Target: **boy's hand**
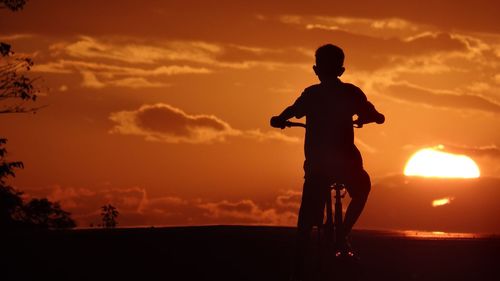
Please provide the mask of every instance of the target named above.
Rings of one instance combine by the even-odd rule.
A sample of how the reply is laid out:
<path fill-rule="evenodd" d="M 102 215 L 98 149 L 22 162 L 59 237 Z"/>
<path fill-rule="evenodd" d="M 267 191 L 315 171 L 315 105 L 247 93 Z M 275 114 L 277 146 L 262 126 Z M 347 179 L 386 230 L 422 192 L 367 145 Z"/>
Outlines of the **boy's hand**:
<path fill-rule="evenodd" d="M 379 112 L 375 118 L 375 122 L 378 124 L 383 124 L 385 121 L 385 116 L 382 114 L 380 113 Z"/>
<path fill-rule="evenodd" d="M 284 129 L 286 126 L 286 120 L 284 120 L 279 116 L 273 116 L 270 121 L 270 125 L 275 128 L 277 128 Z"/>
<path fill-rule="evenodd" d="M 385 121 L 385 117 L 383 114 L 376 112 L 371 116 L 368 116 L 368 119 L 366 116 L 358 117 L 358 119 L 353 121 L 354 127 L 358 128 L 362 128 L 364 124 L 366 124 L 374 122 L 378 124 L 383 124 Z"/>
<path fill-rule="evenodd" d="M 365 123 L 361 120 L 360 119 L 360 118 L 357 119 L 353 121 L 353 126 L 356 128 L 362 128 Z"/>

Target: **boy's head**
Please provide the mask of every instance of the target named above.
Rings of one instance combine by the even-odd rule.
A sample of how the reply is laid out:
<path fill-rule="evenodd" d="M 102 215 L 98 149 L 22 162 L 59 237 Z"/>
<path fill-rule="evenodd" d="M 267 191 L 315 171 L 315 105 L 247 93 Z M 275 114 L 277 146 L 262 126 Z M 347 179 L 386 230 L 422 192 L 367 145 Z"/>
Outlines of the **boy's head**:
<path fill-rule="evenodd" d="M 344 54 L 343 50 L 339 47 L 332 44 L 327 44 L 318 48 L 315 53 L 316 64 L 313 67 L 316 74 L 321 80 L 330 78 L 334 78 L 338 77 L 342 75 L 345 69 L 343 66 L 344 60 Z"/>

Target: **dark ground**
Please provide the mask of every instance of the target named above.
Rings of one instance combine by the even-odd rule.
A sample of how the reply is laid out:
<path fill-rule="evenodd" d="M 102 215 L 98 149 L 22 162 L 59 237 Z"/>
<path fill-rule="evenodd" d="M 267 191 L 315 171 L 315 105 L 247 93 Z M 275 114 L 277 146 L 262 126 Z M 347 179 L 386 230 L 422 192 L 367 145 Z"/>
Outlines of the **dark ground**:
<path fill-rule="evenodd" d="M 201 227 L 145 228 L 107 230 L 97 229 L 47 232 L 2 234 L 0 270 L 0 281 L 15 280 L 209 280 L 277 280 L 287 280 L 289 275 L 295 232 L 295 228 L 240 226 L 209 226 Z M 351 280 L 500 280 L 500 238 L 448 239 L 419 239 L 389 234 L 384 232 L 356 231 L 353 235 L 353 245 L 361 257 L 361 264 L 349 266 L 344 272 L 353 273 Z"/>

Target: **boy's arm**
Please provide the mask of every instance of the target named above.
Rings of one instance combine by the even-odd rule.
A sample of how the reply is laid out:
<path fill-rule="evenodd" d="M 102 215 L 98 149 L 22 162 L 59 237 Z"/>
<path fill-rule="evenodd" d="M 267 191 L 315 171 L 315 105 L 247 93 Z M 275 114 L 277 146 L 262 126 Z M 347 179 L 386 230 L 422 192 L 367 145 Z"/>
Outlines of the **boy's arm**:
<path fill-rule="evenodd" d="M 301 118 L 305 116 L 307 111 L 309 98 L 308 89 L 305 89 L 302 93 L 292 105 L 287 107 L 281 114 L 277 116 L 273 116 L 270 121 L 270 124 L 272 127 L 284 129 L 287 126 L 286 123 L 289 119 L 294 117 L 297 118 Z"/>
<path fill-rule="evenodd" d="M 376 110 L 373 104 L 370 102 L 366 100 L 358 114 L 358 119 L 354 121 L 354 124 L 359 128 L 360 128 L 365 124 L 371 123 L 374 122 L 378 124 L 383 124 L 385 121 L 385 116 Z"/>
<path fill-rule="evenodd" d="M 378 124 L 381 124 L 385 122 L 385 116 L 376 110 L 374 105 L 370 102 L 368 100 L 366 96 L 361 89 L 353 85 L 352 84 L 352 89 L 354 94 L 357 98 L 357 105 L 356 114 L 358 115 L 358 119 L 353 122 L 356 127 L 361 128 L 365 124 L 374 122 Z"/>
<path fill-rule="evenodd" d="M 270 124 L 272 127 L 284 129 L 286 126 L 286 121 L 291 118 L 296 116 L 295 111 L 293 106 L 288 106 L 280 115 L 276 116 L 273 116 L 270 121 Z"/>

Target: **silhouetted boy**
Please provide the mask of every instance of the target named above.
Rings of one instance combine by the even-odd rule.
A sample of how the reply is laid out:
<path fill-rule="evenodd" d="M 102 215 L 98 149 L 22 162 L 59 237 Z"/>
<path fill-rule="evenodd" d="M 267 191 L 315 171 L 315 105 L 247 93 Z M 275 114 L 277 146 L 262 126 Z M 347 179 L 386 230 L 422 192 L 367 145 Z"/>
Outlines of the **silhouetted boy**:
<path fill-rule="evenodd" d="M 371 186 L 369 175 L 364 171 L 361 155 L 354 143 L 353 116 L 357 114 L 358 118 L 354 123 L 360 126 L 369 122 L 383 123 L 385 119 L 384 115 L 380 114 L 368 100 L 363 92 L 357 87 L 351 84 L 342 82 L 339 78 L 344 72 L 344 54 L 341 48 L 328 44 L 316 49 L 316 65 L 312 66 L 321 83 L 306 88 L 294 104 L 288 107 L 279 115 L 271 118 L 271 126 L 282 129 L 286 127 L 286 121 L 293 117 L 300 118 L 306 116 L 305 154 L 304 170 L 305 174 L 305 179 L 298 219 L 297 262 L 297 274 L 301 275 L 302 261 L 312 228 L 316 225 L 322 225 L 326 198 L 329 193 L 329 188 L 332 183 L 343 183 L 352 199 L 346 211 L 344 223 L 344 232 L 347 237 L 364 208 Z M 343 242 L 343 246 L 348 247 L 347 242 Z"/>

